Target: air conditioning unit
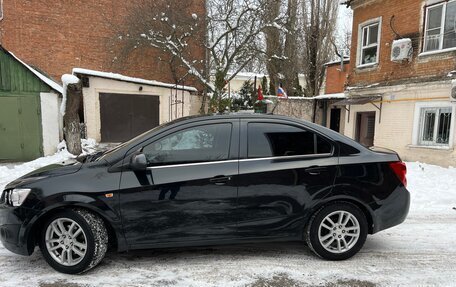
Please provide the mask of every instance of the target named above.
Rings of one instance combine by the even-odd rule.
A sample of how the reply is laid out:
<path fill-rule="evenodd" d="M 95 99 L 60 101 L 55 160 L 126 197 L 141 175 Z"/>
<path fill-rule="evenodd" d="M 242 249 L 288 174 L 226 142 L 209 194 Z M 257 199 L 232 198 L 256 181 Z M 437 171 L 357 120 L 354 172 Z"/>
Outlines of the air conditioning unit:
<path fill-rule="evenodd" d="M 413 53 L 412 40 L 408 38 L 407 38 L 402 39 L 393 41 L 392 45 L 391 56 L 391 61 L 396 62 L 401 62 L 405 60 L 411 61 L 412 59 Z"/>
<path fill-rule="evenodd" d="M 452 87 L 450 95 L 450 101 L 452 101 L 456 102 L 456 79 L 452 81 Z"/>

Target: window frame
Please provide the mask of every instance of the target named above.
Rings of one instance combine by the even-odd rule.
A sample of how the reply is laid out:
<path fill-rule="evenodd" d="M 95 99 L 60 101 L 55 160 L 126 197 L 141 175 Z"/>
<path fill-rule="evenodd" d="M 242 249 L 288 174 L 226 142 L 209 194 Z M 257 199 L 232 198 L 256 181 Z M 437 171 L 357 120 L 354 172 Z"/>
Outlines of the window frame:
<path fill-rule="evenodd" d="M 358 25 L 358 39 L 356 63 L 357 68 L 371 67 L 379 64 L 380 58 L 381 37 L 382 29 L 382 17 L 377 17 L 379 18 L 374 18 L 366 21 Z M 369 40 L 370 34 L 369 36 L 370 27 L 377 25 L 378 27 L 377 43 L 374 45 L 373 44 L 365 46 L 363 46 L 364 42 L 364 32 L 365 28 L 369 28 L 367 36 Z M 363 64 L 363 50 L 377 46 L 377 52 L 376 61 L 371 63 L 367 63 Z"/>
<path fill-rule="evenodd" d="M 452 149 L 454 145 L 455 127 L 456 119 L 456 104 L 448 102 L 427 102 L 423 103 L 415 103 L 415 110 L 413 132 L 412 145 L 418 147 L 426 148 L 443 149 Z M 438 133 L 438 127 L 440 115 L 440 110 L 444 109 L 447 108 L 451 109 L 452 116 L 451 117 L 449 129 L 449 140 L 448 144 L 441 144 L 436 142 L 436 138 Z M 425 110 L 433 110 L 437 111 L 433 131 L 434 133 L 432 141 L 423 141 L 422 138 L 424 130 L 424 120 L 422 116 Z"/>
<path fill-rule="evenodd" d="M 456 50 L 456 45 L 455 47 L 443 48 L 444 40 L 444 32 L 445 28 L 446 12 L 448 3 L 456 2 L 456 0 L 447 0 L 425 6 L 424 26 L 423 41 L 422 53 L 434 53 L 442 51 L 452 50 Z M 428 39 L 427 38 L 429 22 L 429 10 L 437 8 L 437 7 L 442 6 L 442 12 L 440 21 L 441 21 L 440 25 L 439 42 L 439 48 L 432 50 L 427 50 Z"/>
<path fill-rule="evenodd" d="M 329 138 L 325 135 L 311 128 L 297 124 L 289 123 L 291 122 L 273 121 L 247 121 L 243 123 L 244 137 L 244 151 L 242 151 L 243 154 L 240 158 L 241 161 L 245 161 L 266 160 L 264 159 L 273 160 L 282 160 L 305 159 L 322 158 L 326 158 L 333 157 L 335 153 L 336 146 L 333 140 Z M 320 137 L 324 140 L 326 140 L 331 147 L 331 153 L 312 154 L 302 155 L 278 156 L 262 157 L 254 158 L 250 158 L 248 153 L 249 139 L 249 132 L 248 132 L 250 124 L 276 124 L 283 125 L 304 130 L 308 132 L 312 132 L 316 137 Z M 316 142 L 313 143 L 316 144 Z"/>
<path fill-rule="evenodd" d="M 3 9 L 3 0 L 0 0 L 0 21 L 3 20 L 4 16 Z"/>

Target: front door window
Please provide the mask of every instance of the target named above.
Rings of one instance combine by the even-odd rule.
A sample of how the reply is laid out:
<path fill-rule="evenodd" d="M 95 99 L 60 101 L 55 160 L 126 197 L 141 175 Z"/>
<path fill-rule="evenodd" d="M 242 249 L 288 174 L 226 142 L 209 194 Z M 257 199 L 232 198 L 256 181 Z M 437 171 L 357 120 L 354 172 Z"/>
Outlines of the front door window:
<path fill-rule="evenodd" d="M 206 162 L 211 162 L 216 161 L 227 160 L 229 156 L 229 152 L 231 133 L 231 124 L 216 124 L 212 125 L 204 125 L 182 130 L 167 136 L 145 147 L 143 151 L 146 156 L 149 166 Z"/>

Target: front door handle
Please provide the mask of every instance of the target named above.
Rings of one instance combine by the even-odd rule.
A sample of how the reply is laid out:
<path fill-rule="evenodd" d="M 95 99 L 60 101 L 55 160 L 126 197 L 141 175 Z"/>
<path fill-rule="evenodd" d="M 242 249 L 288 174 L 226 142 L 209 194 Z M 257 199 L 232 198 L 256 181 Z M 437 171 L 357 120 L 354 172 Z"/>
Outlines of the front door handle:
<path fill-rule="evenodd" d="M 319 175 L 323 172 L 326 171 L 326 167 L 317 167 L 313 166 L 315 167 L 310 167 L 306 169 L 305 168 L 305 172 L 309 174 L 310 175 Z"/>
<path fill-rule="evenodd" d="M 212 178 L 211 177 L 210 182 L 220 186 L 221 185 L 225 185 L 229 180 L 230 182 L 231 178 L 230 176 L 217 176 Z"/>

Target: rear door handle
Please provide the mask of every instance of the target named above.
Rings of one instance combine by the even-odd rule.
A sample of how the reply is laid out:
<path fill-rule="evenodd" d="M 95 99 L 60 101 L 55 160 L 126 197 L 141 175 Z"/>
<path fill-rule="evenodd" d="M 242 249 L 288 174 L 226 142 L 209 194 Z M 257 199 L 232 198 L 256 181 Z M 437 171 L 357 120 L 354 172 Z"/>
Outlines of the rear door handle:
<path fill-rule="evenodd" d="M 326 167 L 310 167 L 306 169 L 305 168 L 305 172 L 309 174 L 310 175 L 318 175 L 327 170 Z"/>
<path fill-rule="evenodd" d="M 230 176 L 217 176 L 212 178 L 211 177 L 210 182 L 220 186 L 221 185 L 225 185 L 229 180 L 230 182 L 231 178 Z"/>

